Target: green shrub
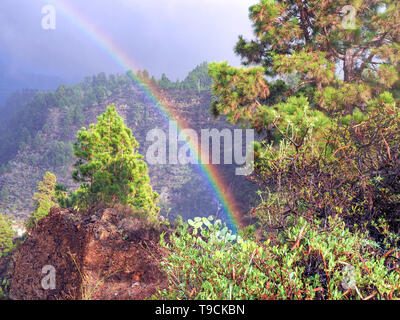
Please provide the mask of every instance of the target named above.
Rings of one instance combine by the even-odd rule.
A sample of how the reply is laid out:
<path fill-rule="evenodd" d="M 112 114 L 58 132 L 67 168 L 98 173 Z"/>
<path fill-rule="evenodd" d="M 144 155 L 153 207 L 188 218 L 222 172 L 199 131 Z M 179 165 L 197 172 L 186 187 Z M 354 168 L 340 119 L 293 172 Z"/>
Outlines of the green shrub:
<path fill-rule="evenodd" d="M 178 228 L 178 232 L 172 235 L 168 244 L 162 236 L 161 244 L 170 250 L 170 254 L 162 261 L 162 267 L 168 276 L 170 286 L 168 290 L 159 291 L 157 298 L 168 299 L 203 299 L 207 300 L 222 299 L 367 299 L 388 299 L 400 297 L 400 277 L 399 266 L 393 265 L 392 258 L 380 252 L 375 242 L 371 241 L 367 235 L 359 232 L 350 232 L 339 218 L 329 219 L 328 225 L 323 228 L 317 223 L 311 223 L 301 218 L 290 228 L 264 242 L 260 242 L 234 235 L 219 221 L 212 223 L 212 219 L 198 218 L 194 221 L 189 221 L 190 226 L 184 223 Z"/>
<path fill-rule="evenodd" d="M 10 281 L 6 279 L 1 280 L 0 278 L 0 300 L 9 300 L 8 296 L 10 288 Z"/>

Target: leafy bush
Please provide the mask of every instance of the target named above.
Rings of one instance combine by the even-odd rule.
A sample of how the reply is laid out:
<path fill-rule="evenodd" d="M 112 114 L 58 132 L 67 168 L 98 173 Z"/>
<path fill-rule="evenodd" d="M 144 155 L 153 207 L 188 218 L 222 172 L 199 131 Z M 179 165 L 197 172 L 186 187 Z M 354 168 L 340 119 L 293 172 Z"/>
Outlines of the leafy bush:
<path fill-rule="evenodd" d="M 390 255 L 392 251 L 385 254 L 379 251 L 377 244 L 369 239 L 368 235 L 360 232 L 350 232 L 339 218 L 329 219 L 328 225 L 322 228 L 319 222 L 311 223 L 301 217 L 288 229 L 264 242 L 257 241 L 253 238 L 233 235 L 219 220 L 213 223 L 211 218 L 199 218 L 186 224 L 181 224 L 177 233 L 172 235 L 168 243 L 162 236 L 161 244 L 170 250 L 170 254 L 162 261 L 162 267 L 168 275 L 170 287 L 166 290 L 159 291 L 157 298 L 168 299 L 205 299 L 209 300 L 220 299 L 390 299 L 400 297 L 400 270 L 395 258 Z"/>
<path fill-rule="evenodd" d="M 389 241 L 392 245 L 399 245 L 398 229 L 399 230 L 398 210 L 400 203 L 400 167 L 399 130 L 400 126 L 399 107 L 395 104 L 391 94 L 383 95 L 369 104 L 368 113 L 363 114 L 361 118 L 357 111 L 335 123 L 331 122 L 329 126 L 319 125 L 309 126 L 310 130 L 301 135 L 302 126 L 297 124 L 292 131 L 290 124 L 296 122 L 292 119 L 285 120 L 281 129 L 273 134 L 283 133 L 284 137 L 276 137 L 277 144 L 262 142 L 256 146 L 255 173 L 253 178 L 265 186 L 265 199 L 256 210 L 256 215 L 264 228 L 285 228 L 291 215 L 302 216 L 308 219 L 318 218 L 323 219 L 340 214 L 351 230 L 354 225 L 369 231 L 372 236 L 382 244 Z M 382 218 L 387 224 L 388 230 L 377 227 L 374 223 Z M 287 115 L 281 111 L 276 122 L 278 126 Z M 308 117 L 302 118 L 312 124 L 316 121 Z"/>

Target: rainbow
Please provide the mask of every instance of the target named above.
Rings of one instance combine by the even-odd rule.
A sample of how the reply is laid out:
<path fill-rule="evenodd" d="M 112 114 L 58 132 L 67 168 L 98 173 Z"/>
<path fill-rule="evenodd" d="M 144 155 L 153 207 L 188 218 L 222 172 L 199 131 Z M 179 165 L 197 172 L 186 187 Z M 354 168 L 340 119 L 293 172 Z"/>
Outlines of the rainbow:
<path fill-rule="evenodd" d="M 124 51 L 121 47 L 114 43 L 113 40 L 91 23 L 90 20 L 69 3 L 65 0 L 54 0 L 51 1 L 57 10 L 57 14 L 60 12 L 74 23 L 74 25 L 87 34 L 90 39 L 116 63 L 125 71 L 130 70 L 138 70 L 137 66 Z M 229 191 L 228 185 L 216 168 L 216 167 L 210 164 L 202 164 L 199 160 L 202 175 L 206 180 L 215 195 L 222 205 L 222 208 L 228 220 L 228 226 L 235 232 L 243 226 L 242 217 L 238 209 L 239 207 L 234 197 Z M 165 104 L 164 105 L 160 102 L 163 98 L 161 93 L 144 82 L 131 72 L 131 79 L 141 88 L 147 97 L 165 117 L 168 120 L 174 122 L 178 133 L 187 128 L 186 124 L 176 115 L 174 111 Z M 189 142 L 189 147 L 192 153 L 197 159 L 201 159 L 200 155 L 199 146 Z"/>

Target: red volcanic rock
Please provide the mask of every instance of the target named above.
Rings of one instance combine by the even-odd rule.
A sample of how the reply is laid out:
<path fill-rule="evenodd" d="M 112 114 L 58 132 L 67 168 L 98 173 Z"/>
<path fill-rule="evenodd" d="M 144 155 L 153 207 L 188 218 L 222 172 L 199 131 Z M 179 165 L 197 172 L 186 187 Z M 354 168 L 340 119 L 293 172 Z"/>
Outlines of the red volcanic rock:
<path fill-rule="evenodd" d="M 107 300 L 124 299 L 137 300 L 147 298 L 156 292 L 157 287 L 163 288 L 167 287 L 167 281 L 159 266 L 159 260 L 165 252 L 158 244 L 160 231 L 148 230 L 137 221 L 135 231 L 124 240 L 117 225 L 120 220 L 120 214 L 117 209 L 105 209 L 84 219 L 71 210 L 53 208 L 47 217 L 40 221 L 30 234 L 19 250 L 11 283 L 10 298 L 17 300 L 41 300 L 80 299 Z M 42 271 L 44 266 L 53 266 L 55 271 L 55 289 L 44 289 L 42 285 L 42 279 L 49 275 L 49 269 Z"/>

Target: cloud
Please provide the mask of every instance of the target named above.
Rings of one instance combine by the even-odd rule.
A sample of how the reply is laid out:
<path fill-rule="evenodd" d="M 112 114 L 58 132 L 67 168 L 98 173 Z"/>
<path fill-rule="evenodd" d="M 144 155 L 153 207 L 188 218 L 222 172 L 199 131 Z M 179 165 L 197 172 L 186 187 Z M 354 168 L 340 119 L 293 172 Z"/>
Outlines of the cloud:
<path fill-rule="evenodd" d="M 254 0 L 96 0 L 63 0 L 68 2 L 73 6 L 103 33 L 107 35 L 143 69 L 145 68 L 158 77 L 164 72 L 174 79 L 183 77 L 197 64 L 203 61 L 215 61 L 227 60 L 234 64 L 239 64 L 239 59 L 232 53 L 238 34 L 251 35 L 251 25 L 248 19 L 248 7 L 258 1 Z M 122 72 L 121 67 L 114 62 L 104 49 L 82 30 L 73 19 L 57 12 L 57 29 L 53 31 L 46 31 L 41 28 L 41 8 L 49 1 L 13 0 L 0 0 L 0 47 L 7 62 L 8 67 L 16 72 L 27 70 L 60 76 L 83 76 L 100 72 Z"/>

